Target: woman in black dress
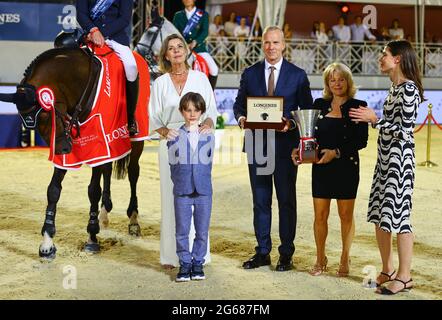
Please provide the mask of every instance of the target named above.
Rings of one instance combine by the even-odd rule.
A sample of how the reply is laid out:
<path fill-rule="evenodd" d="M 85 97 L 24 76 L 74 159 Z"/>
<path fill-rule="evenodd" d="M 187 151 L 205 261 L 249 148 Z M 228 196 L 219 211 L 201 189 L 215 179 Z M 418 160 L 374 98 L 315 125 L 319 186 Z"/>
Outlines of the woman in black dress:
<path fill-rule="evenodd" d="M 356 195 L 359 182 L 359 159 L 358 150 L 366 147 L 368 138 L 368 123 L 356 123 L 351 121 L 348 113 L 350 108 L 357 108 L 361 105 L 366 106 L 367 102 L 354 99 L 356 90 L 350 69 L 341 63 L 333 63 L 326 68 L 323 75 L 324 81 L 323 98 L 316 99 L 313 108 L 321 110 L 315 135 L 318 141 L 320 158 L 319 162 L 313 165 L 312 172 L 312 193 L 315 213 L 314 226 L 314 232 L 317 251 L 317 260 L 309 274 L 316 276 L 327 270 L 327 258 L 325 254 L 325 244 L 328 231 L 327 221 L 329 216 L 331 200 L 336 198 L 341 224 L 342 252 L 337 276 L 348 276 L 350 265 L 350 249 L 355 231 L 353 214 Z"/>

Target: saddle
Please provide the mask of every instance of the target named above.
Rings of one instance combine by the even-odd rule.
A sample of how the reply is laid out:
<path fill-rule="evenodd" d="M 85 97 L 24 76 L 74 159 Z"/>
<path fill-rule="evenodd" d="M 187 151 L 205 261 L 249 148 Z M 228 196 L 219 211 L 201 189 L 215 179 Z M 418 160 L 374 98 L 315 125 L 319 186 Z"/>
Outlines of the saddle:
<path fill-rule="evenodd" d="M 78 29 L 76 29 L 71 32 L 61 31 L 56 37 L 54 41 L 54 47 L 57 48 L 79 48 L 84 45 L 85 45 L 84 38 L 85 34 L 81 31 Z"/>

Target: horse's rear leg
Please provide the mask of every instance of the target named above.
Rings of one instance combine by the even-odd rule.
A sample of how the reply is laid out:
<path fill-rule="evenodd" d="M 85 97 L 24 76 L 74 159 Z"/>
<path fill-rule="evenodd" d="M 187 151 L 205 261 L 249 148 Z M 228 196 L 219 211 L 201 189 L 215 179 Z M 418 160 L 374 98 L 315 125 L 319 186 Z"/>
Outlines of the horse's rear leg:
<path fill-rule="evenodd" d="M 127 210 L 127 214 L 130 220 L 129 223 L 129 234 L 135 236 L 141 236 L 141 230 L 140 226 L 138 222 L 138 212 L 137 189 L 137 184 L 139 176 L 140 169 L 139 164 L 139 160 L 144 148 L 144 141 L 132 141 L 132 149 L 130 157 L 130 162 L 128 168 L 128 174 L 131 190 L 131 196 L 129 205 Z"/>
<path fill-rule="evenodd" d="M 98 211 L 99 203 L 101 196 L 101 191 L 100 182 L 102 171 L 101 166 L 92 168 L 92 175 L 90 183 L 88 187 L 88 195 L 90 203 L 90 207 L 89 220 L 87 227 L 87 231 L 89 234 L 89 238 L 85 246 L 85 252 L 95 253 L 100 251 L 100 247 L 96 235 L 99 233 L 100 229 L 98 217 Z"/>
<path fill-rule="evenodd" d="M 103 191 L 101 200 L 102 200 L 99 217 L 100 228 L 101 227 L 104 229 L 109 226 L 109 221 L 108 214 L 112 210 L 113 206 L 111 199 L 111 194 L 110 187 L 111 183 L 112 167 L 112 163 L 107 163 L 102 166 L 103 180 Z"/>
<path fill-rule="evenodd" d="M 56 232 L 55 220 L 56 212 L 56 206 L 59 200 L 62 188 L 62 182 L 67 171 L 58 168 L 54 168 L 53 176 L 49 185 L 47 189 L 47 193 L 48 205 L 46 211 L 45 220 L 41 232 L 43 239 L 39 249 L 39 256 L 43 258 L 51 260 L 55 258 L 56 254 L 56 248 L 53 242 L 53 238 Z"/>

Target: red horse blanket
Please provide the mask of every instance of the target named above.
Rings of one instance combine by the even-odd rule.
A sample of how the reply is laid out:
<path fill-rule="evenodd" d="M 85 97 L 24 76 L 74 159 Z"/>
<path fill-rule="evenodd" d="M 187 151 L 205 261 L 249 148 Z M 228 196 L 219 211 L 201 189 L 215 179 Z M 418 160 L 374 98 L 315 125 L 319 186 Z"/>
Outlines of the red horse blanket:
<path fill-rule="evenodd" d="M 117 55 L 113 52 L 106 55 L 110 50 L 107 46 L 103 48 L 96 48 L 95 51 L 102 64 L 97 91 L 90 114 L 86 120 L 80 124 L 80 137 L 74 138 L 72 152 L 68 154 L 56 155 L 54 151 L 55 147 L 55 119 L 54 112 L 52 117 L 53 121 L 49 160 L 53 162 L 55 166 L 64 169 L 79 169 L 83 163 L 93 167 L 124 158 L 131 150 L 131 140 L 138 141 L 148 139 L 148 104 L 150 91 L 149 87 L 150 77 L 147 64 L 141 56 L 134 52 L 139 72 L 140 88 L 136 112 L 136 117 L 139 133 L 130 139 L 127 127 L 127 121 L 125 79 L 123 66 Z M 76 137 L 76 130 L 73 130 L 72 135 Z"/>

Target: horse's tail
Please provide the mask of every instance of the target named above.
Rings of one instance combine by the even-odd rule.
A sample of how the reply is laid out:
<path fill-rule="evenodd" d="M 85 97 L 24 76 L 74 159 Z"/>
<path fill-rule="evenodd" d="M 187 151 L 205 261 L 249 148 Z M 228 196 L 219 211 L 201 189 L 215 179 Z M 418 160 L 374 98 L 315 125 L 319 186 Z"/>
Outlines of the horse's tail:
<path fill-rule="evenodd" d="M 120 159 L 115 162 L 114 162 L 113 166 L 114 178 L 121 180 L 125 178 L 128 171 L 128 168 L 130 160 L 130 152 L 129 154 L 125 156 L 126 157 Z"/>

